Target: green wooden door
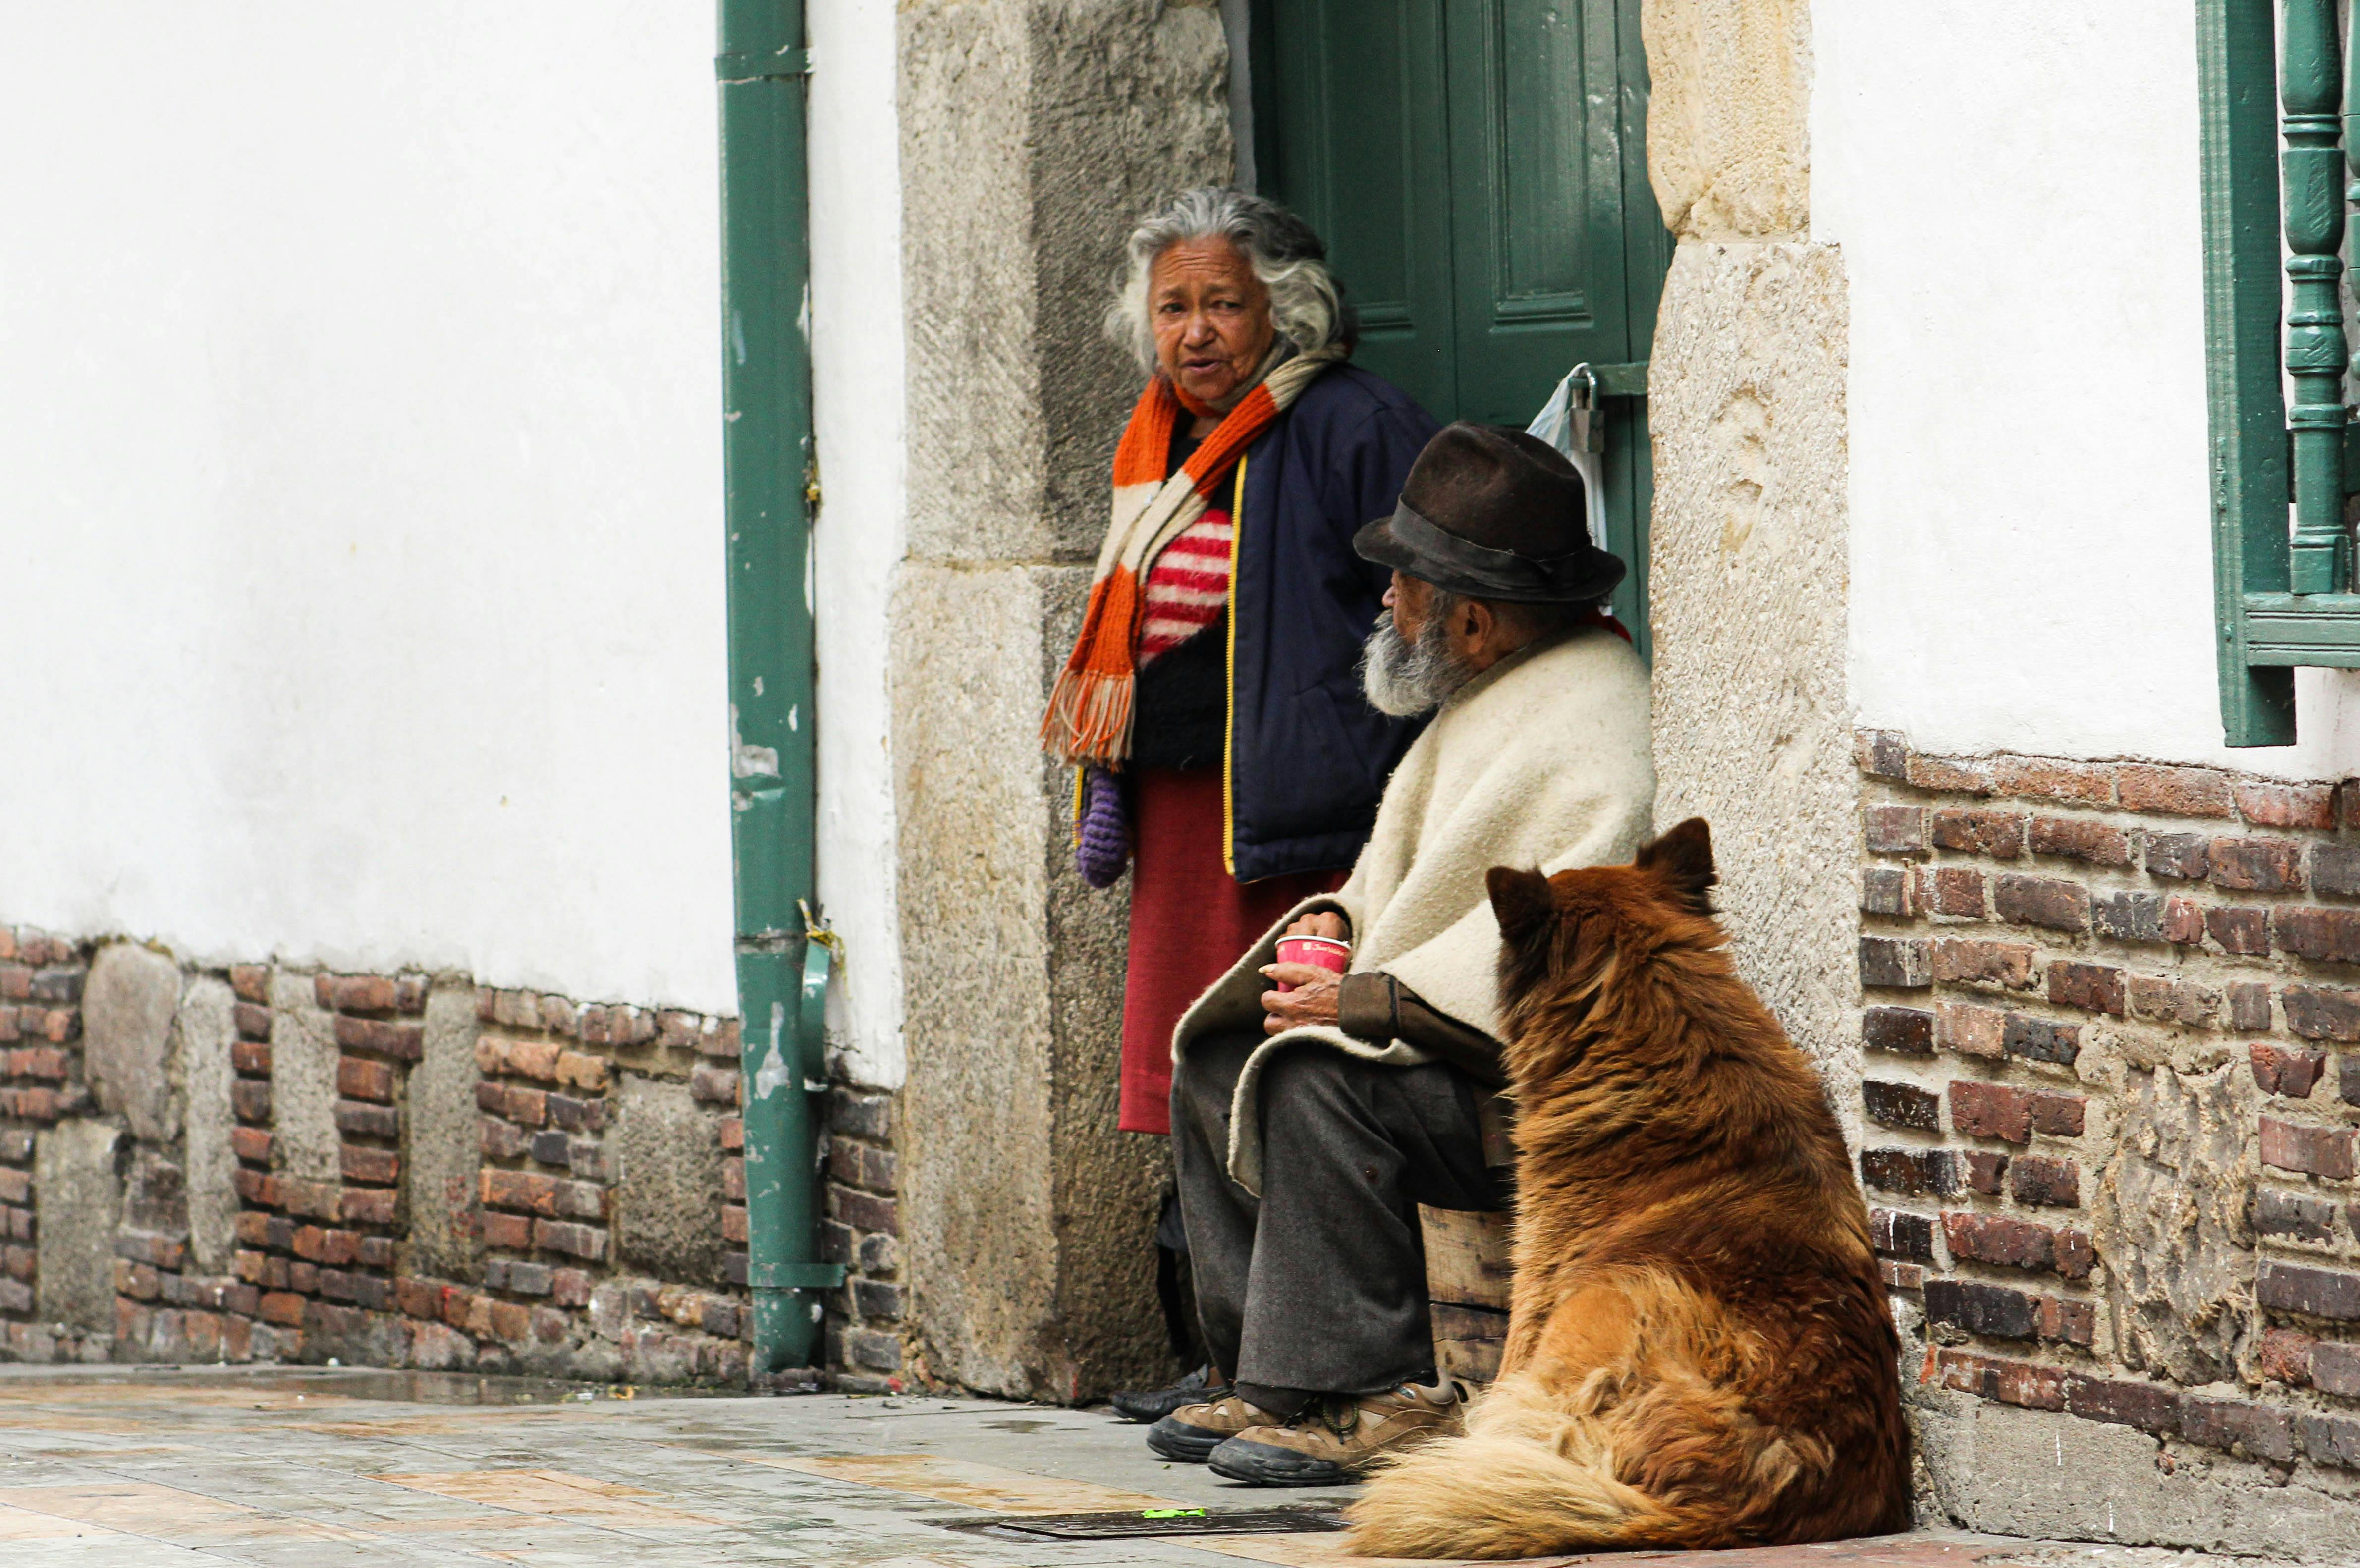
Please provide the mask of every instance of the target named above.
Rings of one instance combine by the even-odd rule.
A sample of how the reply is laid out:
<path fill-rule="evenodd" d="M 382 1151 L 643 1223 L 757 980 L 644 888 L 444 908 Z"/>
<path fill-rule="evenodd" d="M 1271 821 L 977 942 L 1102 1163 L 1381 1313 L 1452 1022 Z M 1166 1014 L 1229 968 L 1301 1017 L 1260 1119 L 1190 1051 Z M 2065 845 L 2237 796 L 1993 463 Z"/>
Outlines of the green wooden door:
<path fill-rule="evenodd" d="M 1364 326 L 1359 362 L 1402 386 L 1438 418 L 1524 425 L 1575 363 L 1635 367 L 1646 359 L 1670 246 L 1644 173 L 1646 75 L 1635 0 L 1259 0 L 1251 20 L 1257 163 L 1263 189 L 1296 209 L 1319 231 Z M 1644 396 L 1611 398 L 1605 495 L 1610 545 L 1632 565 L 1615 605 L 1645 650 L 1645 531 L 1650 486 Z M 1644 371 L 1625 368 L 1614 380 L 1626 392 L 1644 388 Z"/>

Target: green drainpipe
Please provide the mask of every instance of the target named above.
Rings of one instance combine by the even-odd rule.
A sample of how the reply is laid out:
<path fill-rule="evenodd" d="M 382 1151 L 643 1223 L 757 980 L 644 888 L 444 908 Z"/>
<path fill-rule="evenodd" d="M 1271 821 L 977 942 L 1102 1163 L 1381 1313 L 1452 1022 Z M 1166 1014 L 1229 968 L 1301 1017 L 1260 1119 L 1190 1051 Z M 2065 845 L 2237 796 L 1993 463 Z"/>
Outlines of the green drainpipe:
<path fill-rule="evenodd" d="M 825 1083 L 822 1026 L 830 948 L 809 935 L 804 910 L 814 895 L 815 786 L 813 626 L 808 577 L 812 460 L 811 394 L 804 309 L 807 292 L 805 64 L 802 0 L 720 0 L 719 82 L 722 167 L 725 451 L 736 968 L 741 1016 L 748 1278 L 754 1302 L 752 1373 L 813 1366 L 822 1312 L 818 1291 L 842 1283 L 843 1268 L 817 1263 L 814 1086 Z"/>

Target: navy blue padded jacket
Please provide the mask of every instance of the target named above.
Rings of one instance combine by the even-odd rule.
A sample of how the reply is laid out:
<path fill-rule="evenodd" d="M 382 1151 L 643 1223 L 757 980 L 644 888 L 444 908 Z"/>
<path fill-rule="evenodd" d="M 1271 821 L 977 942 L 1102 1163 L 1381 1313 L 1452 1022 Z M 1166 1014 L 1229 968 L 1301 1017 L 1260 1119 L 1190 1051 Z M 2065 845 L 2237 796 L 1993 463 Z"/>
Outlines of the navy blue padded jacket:
<path fill-rule="evenodd" d="M 1425 721 L 1386 718 L 1366 703 L 1356 665 L 1390 581 L 1390 572 L 1353 554 L 1351 537 L 1366 521 L 1392 515 L 1409 466 L 1439 426 L 1415 401 L 1381 377 L 1346 363 L 1320 376 L 1245 453 L 1232 494 L 1238 530 L 1229 621 L 1229 720 L 1225 758 L 1229 868 L 1240 881 L 1350 866 L 1371 829 L 1385 782 Z"/>

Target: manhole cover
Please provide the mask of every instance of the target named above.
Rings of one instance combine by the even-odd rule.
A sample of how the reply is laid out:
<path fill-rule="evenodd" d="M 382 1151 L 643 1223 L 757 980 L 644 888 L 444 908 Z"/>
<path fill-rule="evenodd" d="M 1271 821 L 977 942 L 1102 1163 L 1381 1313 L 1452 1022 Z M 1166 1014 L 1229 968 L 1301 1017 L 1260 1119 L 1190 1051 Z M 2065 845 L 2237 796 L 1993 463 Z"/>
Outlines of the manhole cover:
<path fill-rule="evenodd" d="M 1316 1508 L 1218 1509 L 1175 1508 L 1045 1516 L 1008 1517 L 944 1521 L 944 1528 L 1008 1539 L 1078 1541 L 1085 1540 L 1339 1531 L 1347 1527 L 1339 1513 Z"/>

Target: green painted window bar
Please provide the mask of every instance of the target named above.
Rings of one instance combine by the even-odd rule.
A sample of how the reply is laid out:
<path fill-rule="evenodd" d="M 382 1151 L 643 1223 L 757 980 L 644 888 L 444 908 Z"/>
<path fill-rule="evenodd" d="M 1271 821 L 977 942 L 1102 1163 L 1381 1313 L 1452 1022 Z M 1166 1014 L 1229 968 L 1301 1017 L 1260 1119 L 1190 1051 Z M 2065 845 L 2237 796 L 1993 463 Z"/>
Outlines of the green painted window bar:
<path fill-rule="evenodd" d="M 2198 0 L 2208 376 L 2221 705 L 2226 744 L 2236 747 L 2289 744 L 2296 737 L 2292 675 L 2295 667 L 2360 668 L 2360 613 L 2346 497 L 2360 490 L 2360 456 L 2347 400 L 2343 285 L 2346 205 L 2360 191 L 2360 49 L 2344 58 L 2335 0 Z"/>

